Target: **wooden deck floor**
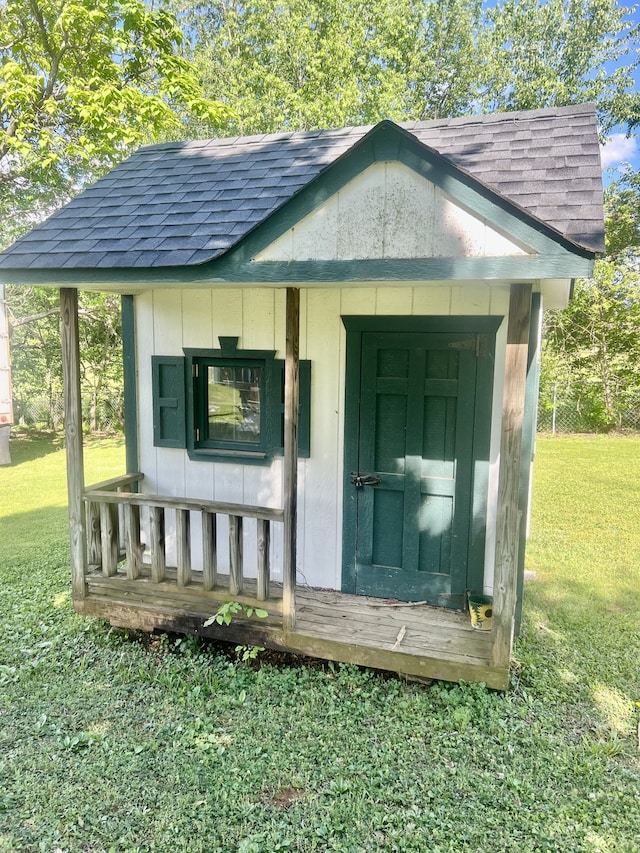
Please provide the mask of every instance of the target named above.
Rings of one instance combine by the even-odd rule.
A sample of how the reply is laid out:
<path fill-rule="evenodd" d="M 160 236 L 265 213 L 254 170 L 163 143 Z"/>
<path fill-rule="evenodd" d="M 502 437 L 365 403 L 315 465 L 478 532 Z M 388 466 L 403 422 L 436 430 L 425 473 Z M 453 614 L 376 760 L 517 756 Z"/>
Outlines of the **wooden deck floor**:
<path fill-rule="evenodd" d="M 357 664 L 425 678 L 486 683 L 490 688 L 507 689 L 509 672 L 491 667 L 489 662 L 491 633 L 473 630 L 465 613 L 422 605 L 414 605 L 303 587 L 296 590 L 297 616 L 295 630 L 287 633 L 279 622 L 280 602 L 277 598 L 264 603 L 271 616 L 267 620 L 234 620 L 231 625 L 203 627 L 203 622 L 217 610 L 221 599 L 196 584 L 180 589 L 172 582 L 153 584 L 147 577 L 131 581 L 120 575 L 108 578 L 96 573 L 88 576 L 88 596 L 74 602 L 77 612 L 108 619 L 115 626 L 151 631 L 156 629 L 195 634 L 233 642 L 253 644 L 313 657 Z"/>

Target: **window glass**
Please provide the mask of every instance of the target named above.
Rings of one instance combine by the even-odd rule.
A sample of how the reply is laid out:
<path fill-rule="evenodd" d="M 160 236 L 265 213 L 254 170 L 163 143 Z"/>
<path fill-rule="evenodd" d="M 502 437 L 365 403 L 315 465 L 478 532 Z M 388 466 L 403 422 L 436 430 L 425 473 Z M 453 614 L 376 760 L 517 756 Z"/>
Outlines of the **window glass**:
<path fill-rule="evenodd" d="M 207 439 L 215 441 L 261 443 L 261 396 L 262 366 L 207 365 Z"/>

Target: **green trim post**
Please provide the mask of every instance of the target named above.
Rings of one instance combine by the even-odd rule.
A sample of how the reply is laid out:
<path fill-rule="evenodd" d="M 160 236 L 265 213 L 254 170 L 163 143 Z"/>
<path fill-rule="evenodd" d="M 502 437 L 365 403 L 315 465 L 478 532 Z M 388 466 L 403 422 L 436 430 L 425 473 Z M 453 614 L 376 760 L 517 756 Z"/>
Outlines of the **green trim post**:
<path fill-rule="evenodd" d="M 124 415 L 125 444 L 126 454 L 126 473 L 137 473 L 139 468 L 138 426 L 137 405 L 137 379 L 136 356 L 135 323 L 135 307 L 133 295 L 122 295 L 121 301 L 122 336 L 123 350 Z"/>

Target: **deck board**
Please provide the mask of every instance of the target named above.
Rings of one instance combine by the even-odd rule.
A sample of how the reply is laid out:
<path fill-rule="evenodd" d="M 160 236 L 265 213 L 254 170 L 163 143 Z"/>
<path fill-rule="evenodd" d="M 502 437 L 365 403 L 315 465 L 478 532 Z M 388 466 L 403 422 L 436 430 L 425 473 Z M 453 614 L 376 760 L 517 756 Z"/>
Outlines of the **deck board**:
<path fill-rule="evenodd" d="M 132 580 L 122 575 L 110 578 L 93 572 L 88 577 L 88 596 L 74 602 L 77 611 L 109 619 L 113 625 L 143 630 L 159 629 L 184 633 L 193 633 L 238 643 L 248 643 L 310 656 L 365 665 L 418 677 L 472 682 L 482 681 L 492 688 L 506 689 L 509 671 L 490 666 L 491 632 L 474 631 L 465 613 L 421 604 L 413 605 L 304 587 L 296 589 L 297 619 L 294 631 L 285 631 L 280 622 L 281 601 L 274 597 L 281 593 L 281 587 L 272 584 L 272 599 L 264 604 L 271 616 L 266 620 L 235 619 L 230 626 L 212 625 L 204 630 L 203 621 L 214 613 L 221 600 L 230 600 L 228 590 L 205 591 L 199 581 L 178 589 L 170 580 L 157 585 L 148 578 Z M 249 595 L 256 581 L 245 583 L 245 590 Z"/>

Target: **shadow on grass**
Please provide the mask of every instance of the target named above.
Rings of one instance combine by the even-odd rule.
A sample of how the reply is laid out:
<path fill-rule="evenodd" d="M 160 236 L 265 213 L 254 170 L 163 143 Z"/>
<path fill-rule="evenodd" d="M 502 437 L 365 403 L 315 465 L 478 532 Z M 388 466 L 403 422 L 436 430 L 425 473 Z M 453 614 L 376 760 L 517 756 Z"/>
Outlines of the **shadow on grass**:
<path fill-rule="evenodd" d="M 27 463 L 64 449 L 64 434 L 51 431 L 12 431 L 10 441 L 11 464 L 7 468 L 15 468 L 22 464 Z"/>

